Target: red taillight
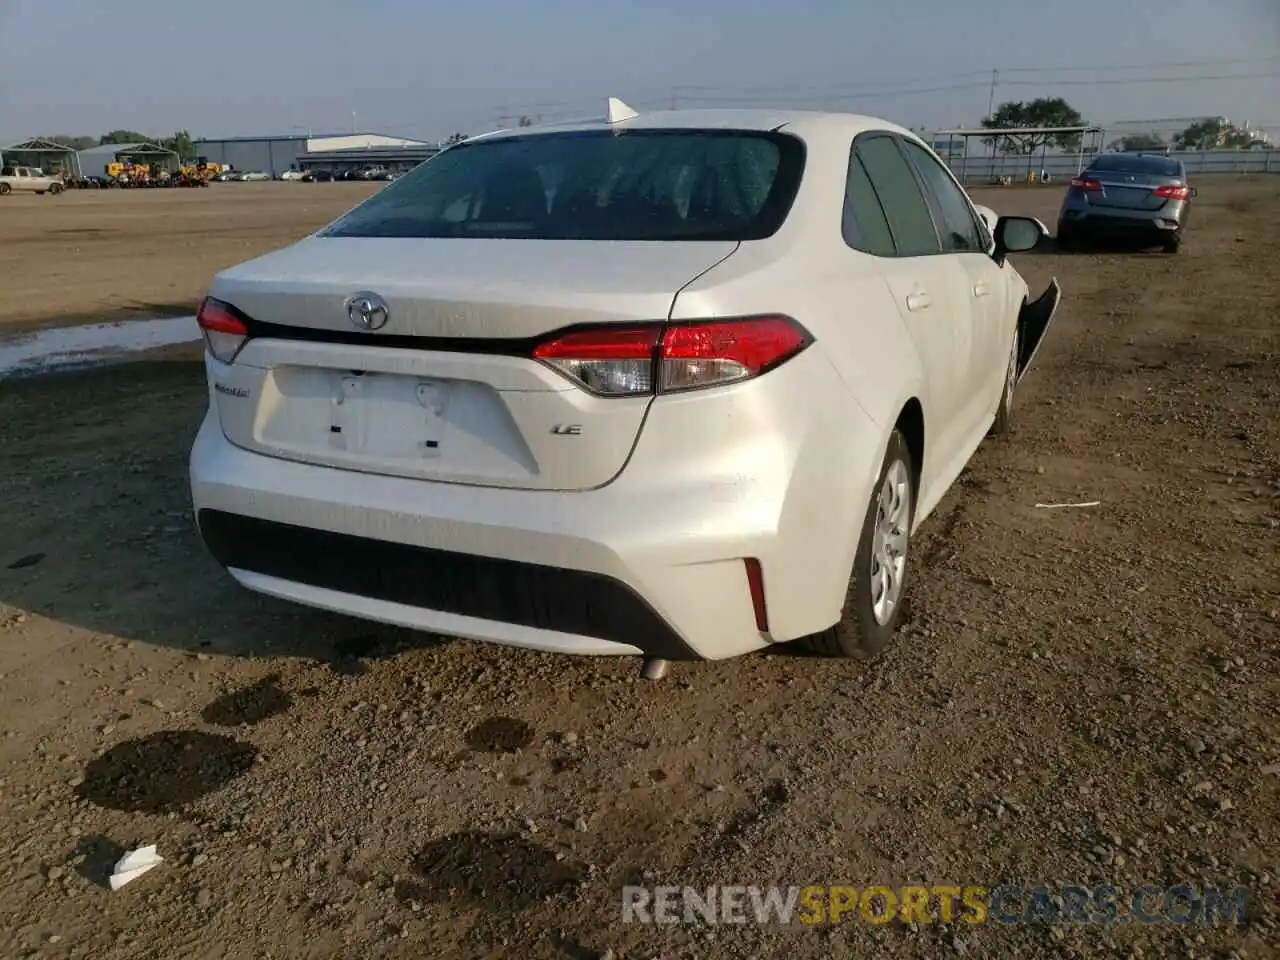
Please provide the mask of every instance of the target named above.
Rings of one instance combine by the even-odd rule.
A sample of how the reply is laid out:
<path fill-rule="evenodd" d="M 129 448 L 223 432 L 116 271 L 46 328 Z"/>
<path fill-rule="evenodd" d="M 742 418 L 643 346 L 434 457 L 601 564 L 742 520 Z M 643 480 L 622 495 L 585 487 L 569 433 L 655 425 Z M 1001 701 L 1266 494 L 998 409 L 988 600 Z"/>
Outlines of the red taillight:
<path fill-rule="evenodd" d="M 541 344 L 534 350 L 533 356 L 595 393 L 610 396 L 627 396 L 654 393 L 654 359 L 661 328 L 655 325 L 640 327 L 597 328 L 570 333 Z"/>
<path fill-rule="evenodd" d="M 1070 180 L 1070 187 L 1090 192 L 1102 191 L 1102 183 L 1098 180 L 1093 178 L 1081 177 L 1075 177 Z"/>
<path fill-rule="evenodd" d="M 203 333 L 205 341 L 210 353 L 218 360 L 224 363 L 231 364 L 248 338 L 248 328 L 232 306 L 212 297 L 205 297 L 201 303 L 197 315 L 197 321 Z"/>
<path fill-rule="evenodd" d="M 629 396 L 680 391 L 747 380 L 783 363 L 806 347 L 812 338 L 793 320 L 778 315 L 737 319 L 623 327 L 598 327 L 565 334 L 538 346 L 532 355 L 595 393 L 607 396 Z"/>
<path fill-rule="evenodd" d="M 756 625 L 758 630 L 763 633 L 768 633 L 768 622 L 763 580 L 762 568 L 759 560 L 755 558 L 748 558 L 744 561 Z"/>
<path fill-rule="evenodd" d="M 661 352 L 660 392 L 690 389 L 751 378 L 769 370 L 798 353 L 809 343 L 809 336 L 793 321 L 784 317 L 756 317 L 729 321 L 703 322 L 668 327 L 663 336 Z"/>
<path fill-rule="evenodd" d="M 1187 200 L 1190 194 L 1190 190 L 1187 186 L 1165 185 L 1156 188 L 1152 192 L 1154 197 L 1177 200 Z"/>

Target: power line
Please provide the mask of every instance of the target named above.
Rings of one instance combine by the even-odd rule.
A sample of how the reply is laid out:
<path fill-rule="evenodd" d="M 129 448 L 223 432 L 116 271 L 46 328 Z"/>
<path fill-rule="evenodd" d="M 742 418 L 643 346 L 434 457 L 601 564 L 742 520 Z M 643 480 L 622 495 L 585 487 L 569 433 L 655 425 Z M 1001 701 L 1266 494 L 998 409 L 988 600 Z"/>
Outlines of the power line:
<path fill-rule="evenodd" d="M 773 84 L 753 86 L 680 84 L 678 88 L 681 92 L 690 91 L 712 92 L 730 90 L 741 92 L 765 91 L 782 89 L 800 91 L 821 91 L 849 85 L 849 81 L 831 81 L 817 84 Z M 991 70 L 968 71 L 903 78 L 889 78 L 878 80 L 854 81 L 861 86 L 881 84 L 885 85 L 932 82 L 967 79 L 990 76 Z"/>
<path fill-rule="evenodd" d="M 908 96 L 972 89 L 987 89 L 989 81 L 959 85 L 954 84 L 905 90 L 899 89 L 891 89 L 880 91 L 866 91 L 855 93 L 810 96 L 809 99 L 827 102 L 840 102 L 873 98 Z M 727 96 L 699 96 L 686 96 L 686 99 L 710 103 L 742 103 L 766 105 L 794 102 L 794 98 L 770 98 Z"/>
<path fill-rule="evenodd" d="M 1280 56 L 1224 59 L 1138 64 L 1088 66 L 1076 65 L 1048 67 L 1000 68 L 1006 73 L 1107 72 L 1116 72 L 1134 70 L 1239 65 L 1258 63 L 1280 63 Z"/>
<path fill-rule="evenodd" d="M 1280 77 L 1280 71 L 1272 71 L 1248 74 L 1231 74 L 1170 77 L 1121 78 L 1078 80 L 1013 81 L 1008 84 L 1014 86 L 1093 86 L 1123 84 L 1127 85 L 1157 83 L 1213 82 L 1220 81 L 1258 79 L 1270 77 Z"/>
<path fill-rule="evenodd" d="M 505 103 L 496 108 L 501 111 L 510 112 L 549 109 L 579 108 L 586 104 L 598 105 L 603 97 L 590 96 L 571 99 L 533 101 L 527 102 Z M 659 101 L 670 97 L 673 88 L 669 87 L 663 88 L 653 87 L 630 90 L 630 97 Z M 674 89 L 683 90 L 688 88 L 682 86 Z"/>
<path fill-rule="evenodd" d="M 1280 76 L 1280 71 L 1246 74 L 1144 77 L 1140 78 L 1108 78 L 1060 81 L 1046 80 L 999 80 L 1000 87 L 1040 88 L 1065 86 L 1078 87 L 1103 86 L 1121 84 L 1131 85 L 1146 84 L 1172 84 L 1194 82 L 1213 82 L 1256 79 Z M 988 82 L 905 89 L 894 89 L 803 97 L 811 101 L 842 102 L 867 99 L 900 97 L 978 89 L 987 89 L 992 85 Z M 795 102 L 797 98 L 787 97 L 760 98 L 756 97 L 728 96 L 688 95 L 687 99 L 702 103 L 778 105 Z"/>
<path fill-rule="evenodd" d="M 742 93 L 762 91 L 816 92 L 853 86 L 863 89 L 875 86 L 909 85 L 991 77 L 992 70 L 973 70 L 921 76 L 828 82 L 816 84 L 773 84 L 753 86 L 679 84 L 678 89 L 683 92 L 698 92 L 713 94 L 723 91 Z M 1156 63 L 1092 66 L 1071 65 L 1032 67 L 997 67 L 996 72 L 1001 75 L 1026 74 L 1075 73 L 1081 72 L 1100 73 L 1195 67 L 1242 65 L 1257 63 L 1280 64 L 1280 56 L 1267 57 L 1199 60 Z M 1129 82 L 1125 79 L 1113 82 Z"/>

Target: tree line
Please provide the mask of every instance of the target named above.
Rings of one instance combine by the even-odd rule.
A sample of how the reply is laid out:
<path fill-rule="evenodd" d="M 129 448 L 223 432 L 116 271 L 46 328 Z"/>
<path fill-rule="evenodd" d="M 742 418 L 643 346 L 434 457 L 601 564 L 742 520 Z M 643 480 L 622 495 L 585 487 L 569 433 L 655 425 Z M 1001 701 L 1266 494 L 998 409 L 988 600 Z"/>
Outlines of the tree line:
<path fill-rule="evenodd" d="M 1170 150 L 1205 150 L 1219 148 L 1245 148 L 1255 142 L 1252 134 L 1231 124 L 1223 118 L 1207 118 L 1191 124 L 1167 140 L 1157 134 L 1143 133 L 1125 135 L 1109 144 L 1110 149 L 1159 151 Z M 1011 101 L 1003 103 L 980 123 L 987 129 L 1078 127 L 1086 125 L 1081 113 L 1060 97 L 1049 97 L 1025 101 Z M 1003 153 L 1032 154 L 1048 146 L 1070 151 L 1078 149 L 1081 143 L 1080 134 L 1027 133 L 1023 134 L 1005 134 L 983 141 L 989 145 L 995 144 Z"/>
<path fill-rule="evenodd" d="M 85 136 L 52 135 L 41 138 L 79 151 L 102 145 L 137 143 L 143 142 L 152 143 L 173 151 L 182 159 L 189 159 L 195 156 L 195 142 L 187 130 L 181 130 L 168 137 L 150 136 L 136 131 L 124 130 L 115 130 L 99 137 Z"/>

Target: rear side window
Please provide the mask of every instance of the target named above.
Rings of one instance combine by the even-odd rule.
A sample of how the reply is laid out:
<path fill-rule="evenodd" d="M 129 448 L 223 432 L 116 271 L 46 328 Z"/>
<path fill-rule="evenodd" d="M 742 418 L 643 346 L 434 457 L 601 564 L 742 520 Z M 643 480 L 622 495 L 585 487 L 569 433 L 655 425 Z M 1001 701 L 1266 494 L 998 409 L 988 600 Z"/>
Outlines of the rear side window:
<path fill-rule="evenodd" d="M 897 252 L 900 256 L 932 255 L 940 252 L 940 242 L 930 211 L 915 175 L 906 159 L 892 138 L 885 136 L 875 136 L 858 141 L 855 150 L 880 201 L 894 239 Z"/>
<path fill-rule="evenodd" d="M 777 232 L 794 202 L 804 166 L 804 144 L 792 136 L 770 132 L 711 130 L 639 130 L 624 132 L 594 130 L 484 139 L 450 148 L 392 184 L 333 224 L 322 235 L 338 237 L 385 237 L 691 241 L 760 239 Z"/>
<path fill-rule="evenodd" d="M 945 252 L 984 252 L 985 246 L 976 218 L 967 199 L 940 163 L 925 149 L 913 141 L 903 139 L 902 144 L 926 183 L 937 216 L 936 221 L 941 233 L 942 247 Z"/>
<path fill-rule="evenodd" d="M 881 257 L 891 257 L 897 255 L 894 241 L 882 206 L 864 166 L 855 152 L 851 152 L 847 180 L 843 219 L 843 235 L 846 243 L 855 249 Z"/>
<path fill-rule="evenodd" d="M 1110 172 L 1139 173 L 1171 177 L 1182 177 L 1183 169 L 1181 162 L 1175 159 L 1159 156 L 1144 156 L 1120 154 L 1098 156 L 1090 165 L 1090 170 L 1102 173 Z"/>

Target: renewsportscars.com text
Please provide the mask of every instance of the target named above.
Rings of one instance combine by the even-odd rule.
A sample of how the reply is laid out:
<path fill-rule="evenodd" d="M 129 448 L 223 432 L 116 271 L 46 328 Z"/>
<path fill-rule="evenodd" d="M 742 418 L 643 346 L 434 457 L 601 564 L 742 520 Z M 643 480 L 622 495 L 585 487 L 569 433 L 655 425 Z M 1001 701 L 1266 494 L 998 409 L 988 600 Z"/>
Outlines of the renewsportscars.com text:
<path fill-rule="evenodd" d="M 855 886 L 839 885 L 771 886 L 652 887 L 630 886 L 623 888 L 623 920 L 627 923 L 658 924 L 831 924 L 849 922 L 885 924 L 895 920 L 905 923 L 1031 924 L 1197 924 L 1242 923 L 1246 920 L 1247 889 L 1238 887 L 1226 890 L 1182 884 L 1166 887 L 1152 884 L 1125 891 L 1110 885 L 1014 886 L 953 885 Z"/>

